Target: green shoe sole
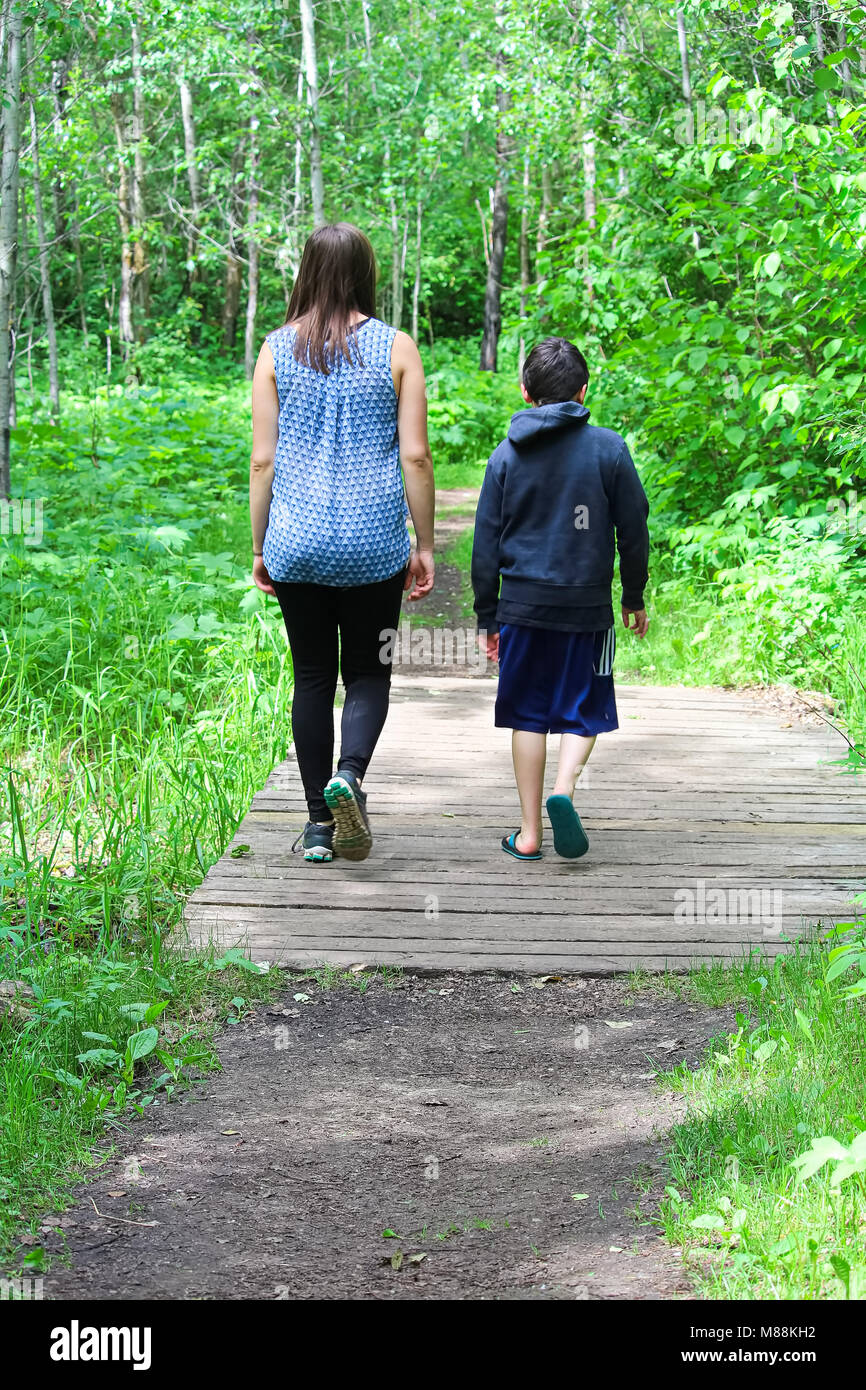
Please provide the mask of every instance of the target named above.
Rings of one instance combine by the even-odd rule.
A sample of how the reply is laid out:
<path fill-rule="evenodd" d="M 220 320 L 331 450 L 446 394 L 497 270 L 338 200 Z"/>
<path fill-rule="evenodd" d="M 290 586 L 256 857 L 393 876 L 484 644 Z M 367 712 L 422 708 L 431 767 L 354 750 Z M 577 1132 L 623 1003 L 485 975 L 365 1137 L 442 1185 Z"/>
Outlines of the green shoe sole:
<path fill-rule="evenodd" d="M 324 789 L 325 800 L 334 818 L 335 828 L 333 842 L 334 855 L 355 862 L 368 858 L 373 841 L 373 837 L 363 808 L 349 782 L 337 774 Z"/>

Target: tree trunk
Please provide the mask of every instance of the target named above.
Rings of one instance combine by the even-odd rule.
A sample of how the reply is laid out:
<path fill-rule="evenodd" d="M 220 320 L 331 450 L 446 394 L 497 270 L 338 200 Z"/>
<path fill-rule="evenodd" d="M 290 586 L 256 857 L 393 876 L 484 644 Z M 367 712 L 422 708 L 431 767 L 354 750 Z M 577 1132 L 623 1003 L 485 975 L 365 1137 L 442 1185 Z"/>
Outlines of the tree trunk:
<path fill-rule="evenodd" d="M 52 60 L 51 92 L 53 115 L 52 123 L 56 148 L 59 150 L 64 142 L 63 124 L 66 102 L 66 92 L 69 67 L 67 59 Z M 58 172 L 52 184 L 52 196 L 55 236 L 58 242 L 66 239 L 68 234 L 67 199 L 63 181 Z"/>
<path fill-rule="evenodd" d="M 676 11 L 676 18 L 681 68 L 681 82 L 683 99 L 688 105 L 692 102 L 692 90 L 684 14 L 681 9 Z"/>
<path fill-rule="evenodd" d="M 248 264 L 247 285 L 248 289 L 245 330 L 245 370 L 248 381 L 252 379 L 256 356 L 256 320 L 259 286 L 259 253 L 256 224 L 258 211 L 258 176 L 259 154 L 257 135 L 258 119 L 254 115 L 250 117 L 249 152 L 249 174 L 247 208 L 247 256 Z"/>
<path fill-rule="evenodd" d="M 34 213 L 36 226 L 42 302 L 49 357 L 49 394 L 52 421 L 56 422 L 60 412 L 60 397 L 57 342 L 54 307 L 50 273 L 50 264 L 40 177 L 38 129 L 34 99 L 31 92 L 29 99 Z M 34 69 L 32 30 L 27 35 L 27 51 L 28 69 Z"/>
<path fill-rule="evenodd" d="M 242 274 L 241 259 L 243 246 L 240 231 L 241 212 L 239 186 L 242 155 L 242 150 L 235 150 L 232 157 L 228 215 L 228 245 L 225 272 L 225 282 L 222 321 L 223 332 L 222 345 L 225 351 L 232 351 L 235 345 L 240 304 Z"/>
<path fill-rule="evenodd" d="M 521 328 L 519 348 L 519 375 L 522 376 L 526 355 L 525 325 L 530 283 L 530 265 L 528 236 L 529 228 L 529 208 L 531 164 L 529 158 L 524 156 L 519 247 L 520 275 L 520 312 Z"/>
<path fill-rule="evenodd" d="M 80 323 L 85 346 L 89 344 L 89 336 L 86 307 L 86 292 L 84 276 L 79 225 L 76 212 L 71 224 L 70 234 L 72 243 L 75 273 L 76 295 L 78 303 Z"/>
<path fill-rule="evenodd" d="M 303 205 L 302 161 L 303 151 L 303 140 L 300 110 L 303 101 L 304 89 L 303 69 L 299 67 L 297 86 L 297 100 L 298 114 L 295 139 L 292 218 L 290 241 L 291 271 L 292 281 L 296 278 L 299 266 L 301 253 L 301 238 L 300 227 Z M 288 297 L 286 303 L 288 308 Z"/>
<path fill-rule="evenodd" d="M 821 18 L 821 8 L 820 4 L 812 4 L 811 9 L 811 17 L 815 36 L 816 46 L 816 55 L 820 63 L 823 63 L 825 52 L 823 29 Z"/>
<path fill-rule="evenodd" d="M 483 332 L 480 359 L 480 370 L 497 371 L 498 342 L 501 329 L 501 304 L 502 278 L 507 238 L 509 183 L 512 151 L 510 138 L 504 129 L 504 119 L 510 103 L 507 90 L 501 85 L 497 91 L 498 125 L 496 140 L 496 155 L 497 171 L 493 197 L 493 208 L 490 244 L 490 257 L 485 288 Z M 500 54 L 496 63 L 500 71 L 504 71 L 504 58 Z"/>
<path fill-rule="evenodd" d="M 130 204 L 133 237 L 132 256 L 133 275 L 132 292 L 134 302 L 140 313 L 137 321 L 138 337 L 142 340 L 146 332 L 146 320 L 150 310 L 150 276 L 146 240 L 146 217 L 144 187 L 144 153 L 143 86 L 140 39 L 137 21 L 133 19 L 131 27 L 133 89 L 133 109 L 131 129 L 131 139 L 133 147 L 133 163 Z"/>
<path fill-rule="evenodd" d="M 401 249 L 402 237 L 396 196 L 392 180 L 391 148 L 386 117 L 379 104 L 372 49 L 372 30 L 369 8 L 369 0 L 362 0 L 362 12 L 366 53 L 369 71 L 371 92 L 376 109 L 383 142 L 382 150 L 383 182 L 388 191 L 388 202 L 391 236 L 391 253 L 390 322 L 398 329 L 402 327 L 403 271 Z"/>
<path fill-rule="evenodd" d="M 423 204 L 419 198 L 416 207 L 415 266 L 412 295 L 411 322 L 411 336 L 417 343 L 419 324 L 419 307 L 421 287 L 421 264 L 423 217 Z"/>
<path fill-rule="evenodd" d="M 310 124 L 310 168 L 311 190 L 314 223 L 317 227 L 324 223 L 324 191 L 319 120 L 319 88 L 314 13 L 312 0 L 300 0 L 303 57 L 307 94 L 307 102 Z"/>
<path fill-rule="evenodd" d="M 3 148 L 0 169 L 0 497 L 8 499 L 10 495 L 10 416 L 13 400 L 13 366 L 11 360 L 14 348 L 12 325 L 14 289 L 18 233 L 19 123 L 22 21 L 20 5 L 13 3 L 6 6 L 6 66 L 3 123 Z"/>
<path fill-rule="evenodd" d="M 127 167 L 122 100 L 119 94 L 112 94 L 111 105 L 118 155 L 118 186 L 117 199 L 118 217 L 121 236 L 121 280 L 118 304 L 118 335 L 123 356 L 127 356 L 135 338 L 132 287 L 134 276 L 131 236 L 131 215 L 129 197 L 129 181 Z"/>
<path fill-rule="evenodd" d="M 196 150 L 196 136 L 193 109 L 192 92 L 185 77 L 179 77 L 178 82 L 184 141 L 185 159 L 190 200 L 190 210 L 189 225 L 187 229 L 187 286 L 189 287 L 198 279 L 198 266 L 197 262 L 200 218 L 201 214 L 200 189 Z"/>
<path fill-rule="evenodd" d="M 548 238 L 550 211 L 552 204 L 552 184 L 549 166 L 541 166 L 541 191 L 536 233 L 536 274 L 538 278 L 538 261 L 546 250 Z M 537 298 L 537 310 L 539 323 L 543 323 L 546 318 L 545 302 L 543 294 L 539 291 Z"/>

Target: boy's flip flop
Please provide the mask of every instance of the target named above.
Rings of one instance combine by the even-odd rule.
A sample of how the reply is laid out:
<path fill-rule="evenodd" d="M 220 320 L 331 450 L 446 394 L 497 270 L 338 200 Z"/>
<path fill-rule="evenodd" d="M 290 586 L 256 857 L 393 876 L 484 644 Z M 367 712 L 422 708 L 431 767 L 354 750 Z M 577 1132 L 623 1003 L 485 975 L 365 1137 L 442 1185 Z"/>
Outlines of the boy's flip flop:
<path fill-rule="evenodd" d="M 511 834 L 502 838 L 501 843 L 502 850 L 511 856 L 519 860 L 534 861 L 542 859 L 543 856 L 540 850 L 530 853 L 524 853 L 518 850 L 516 846 L 516 838 L 520 831 L 516 831 Z"/>
<path fill-rule="evenodd" d="M 589 842 L 578 815 L 570 799 L 564 795 L 552 795 L 547 799 L 546 808 L 553 832 L 555 852 L 562 857 L 573 859 L 581 857 L 588 852 Z"/>

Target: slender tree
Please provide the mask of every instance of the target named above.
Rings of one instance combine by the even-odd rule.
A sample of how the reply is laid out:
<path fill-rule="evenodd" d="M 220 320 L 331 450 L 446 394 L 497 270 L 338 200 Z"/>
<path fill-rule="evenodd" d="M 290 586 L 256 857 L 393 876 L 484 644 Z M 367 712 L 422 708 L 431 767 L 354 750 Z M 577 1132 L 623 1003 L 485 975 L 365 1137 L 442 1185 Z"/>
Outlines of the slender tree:
<path fill-rule="evenodd" d="M 187 287 L 191 286 L 198 277 L 197 257 L 201 216 L 201 199 L 192 90 L 185 76 L 179 76 L 178 85 L 183 132 L 185 161 L 190 201 L 190 213 L 187 225 Z"/>
<path fill-rule="evenodd" d="M 248 379 L 252 379 L 256 356 L 256 320 L 259 290 L 259 247 L 257 237 L 257 221 L 259 200 L 258 173 L 259 162 L 258 117 L 252 113 L 249 123 L 249 149 L 247 215 L 247 300 L 245 330 L 245 371 Z"/>
<path fill-rule="evenodd" d="M 4 17 L 6 44 L 6 66 L 3 123 L 3 148 L 0 169 L 0 497 L 8 499 L 10 495 L 10 416 L 14 392 L 13 371 L 14 338 L 13 329 L 14 288 L 18 238 L 19 145 L 22 15 L 18 0 L 6 0 Z"/>
<path fill-rule="evenodd" d="M 509 184 L 513 151 L 511 138 L 506 128 L 506 117 L 510 107 L 510 96 L 505 82 L 506 68 L 504 55 L 500 52 L 496 60 L 498 79 L 496 95 L 497 122 L 496 137 L 496 173 L 493 194 L 492 221 L 490 239 L 490 255 L 485 288 L 483 316 L 483 332 L 480 359 L 481 370 L 497 371 L 498 345 L 502 322 L 501 307 L 502 281 L 507 239 L 509 203 Z"/>
<path fill-rule="evenodd" d="M 42 193 L 39 151 L 39 136 L 35 101 L 31 90 L 28 94 L 30 121 L 30 154 L 34 210 L 37 238 L 37 246 L 43 314 L 48 350 L 49 374 L 49 395 L 52 419 L 56 422 L 60 413 L 60 394 L 57 339 L 51 279 L 51 267 Z M 28 30 L 26 45 L 28 66 L 31 82 L 34 66 L 32 30 Z"/>
<path fill-rule="evenodd" d="M 324 204 L 324 187 L 322 163 L 321 136 L 319 122 L 319 93 L 318 64 L 313 0 L 300 0 L 302 47 L 310 132 L 310 178 L 313 218 L 316 227 L 325 222 Z"/>

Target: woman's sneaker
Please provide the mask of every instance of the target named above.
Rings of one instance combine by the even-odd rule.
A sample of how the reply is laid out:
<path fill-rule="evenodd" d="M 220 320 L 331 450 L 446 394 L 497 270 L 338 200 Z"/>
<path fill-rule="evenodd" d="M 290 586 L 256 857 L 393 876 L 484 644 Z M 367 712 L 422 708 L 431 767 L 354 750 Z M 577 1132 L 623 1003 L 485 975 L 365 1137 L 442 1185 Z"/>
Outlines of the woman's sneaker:
<path fill-rule="evenodd" d="M 333 822 L 326 824 L 308 822 L 292 846 L 292 853 L 300 852 L 297 847 L 302 846 L 303 856 L 306 861 L 320 863 L 331 862 L 334 854 L 333 845 L 335 828 Z"/>
<path fill-rule="evenodd" d="M 367 796 L 361 789 L 354 775 L 348 772 L 336 774 L 324 788 L 325 800 L 334 817 L 335 830 L 333 841 L 333 850 L 336 855 L 349 860 L 360 861 L 368 857 L 373 841 L 366 810 Z"/>

